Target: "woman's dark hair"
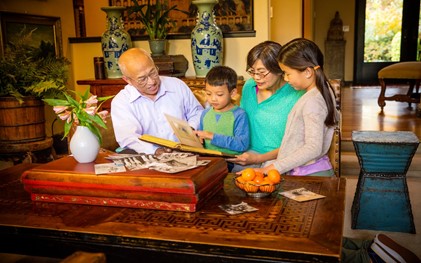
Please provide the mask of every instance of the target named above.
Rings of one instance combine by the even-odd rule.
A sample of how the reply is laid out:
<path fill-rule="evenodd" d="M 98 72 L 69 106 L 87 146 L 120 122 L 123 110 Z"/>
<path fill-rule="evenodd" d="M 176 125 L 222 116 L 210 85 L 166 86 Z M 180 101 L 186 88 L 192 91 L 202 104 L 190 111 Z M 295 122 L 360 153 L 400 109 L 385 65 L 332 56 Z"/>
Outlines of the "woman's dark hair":
<path fill-rule="evenodd" d="M 229 92 L 230 92 L 237 87 L 237 75 L 235 71 L 231 68 L 226 66 L 215 66 L 208 72 L 205 79 L 205 83 L 206 83 L 212 86 L 222 86 L 226 84 L 228 88 Z"/>
<path fill-rule="evenodd" d="M 281 75 L 283 73 L 279 66 L 277 58 L 280 51 L 282 47 L 279 43 L 272 41 L 266 41 L 261 43 L 260 43 L 252 48 L 249 52 L 247 56 L 247 69 L 251 68 L 258 59 L 260 59 L 265 67 L 272 73 Z"/>
<path fill-rule="evenodd" d="M 283 46 L 279 55 L 278 62 L 286 66 L 299 71 L 304 71 L 308 68 L 312 68 L 316 77 L 316 86 L 321 93 L 326 103 L 328 111 L 328 115 L 326 116 L 325 123 L 328 126 L 334 126 L 337 122 L 335 111 L 335 101 L 331 95 L 330 90 L 331 88 L 334 95 L 334 93 L 323 70 L 324 58 L 322 53 L 318 46 L 312 41 L 302 38 L 298 38 L 289 42 Z"/>

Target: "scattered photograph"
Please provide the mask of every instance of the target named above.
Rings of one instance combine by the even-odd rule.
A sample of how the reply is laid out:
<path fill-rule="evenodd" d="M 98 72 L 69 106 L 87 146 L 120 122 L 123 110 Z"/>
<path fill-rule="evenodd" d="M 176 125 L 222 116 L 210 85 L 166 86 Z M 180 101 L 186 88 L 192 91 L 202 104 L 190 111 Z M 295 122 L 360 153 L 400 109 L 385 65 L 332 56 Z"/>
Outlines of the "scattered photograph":
<path fill-rule="evenodd" d="M 300 202 L 324 198 L 325 196 L 312 192 L 304 188 L 299 188 L 293 190 L 281 192 L 279 194 L 296 201 Z"/>
<path fill-rule="evenodd" d="M 106 158 L 113 161 L 114 164 L 123 166 L 130 171 L 144 169 L 150 169 L 162 172 L 169 173 L 176 173 L 188 170 L 193 169 L 200 166 L 205 166 L 210 163 L 210 160 L 198 160 L 198 156 L 190 153 L 185 153 L 176 152 L 172 153 L 164 153 L 158 157 L 150 154 L 116 154 L 110 155 Z"/>
<path fill-rule="evenodd" d="M 95 170 L 95 174 L 99 175 L 100 174 L 107 174 L 112 173 L 125 172 L 126 170 L 125 166 L 120 164 L 112 163 L 106 163 L 102 164 L 95 164 L 94 166 Z"/>
<path fill-rule="evenodd" d="M 251 206 L 244 202 L 242 202 L 238 204 L 230 204 L 220 205 L 219 208 L 232 215 L 240 214 L 244 213 L 257 211 L 258 209 Z"/>

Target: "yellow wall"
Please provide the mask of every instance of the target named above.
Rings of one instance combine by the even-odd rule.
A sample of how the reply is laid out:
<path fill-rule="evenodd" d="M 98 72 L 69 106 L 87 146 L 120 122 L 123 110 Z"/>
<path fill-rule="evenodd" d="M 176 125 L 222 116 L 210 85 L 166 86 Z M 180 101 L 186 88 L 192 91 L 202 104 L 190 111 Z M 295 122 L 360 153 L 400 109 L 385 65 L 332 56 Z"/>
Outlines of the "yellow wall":
<path fill-rule="evenodd" d="M 338 11 L 343 22 L 343 25 L 349 25 L 350 31 L 344 33 L 344 39 L 346 40 L 345 53 L 345 81 L 353 81 L 354 38 L 355 30 L 354 26 L 355 6 L 355 0 L 340 1 L 334 0 L 313 0 L 314 12 L 314 34 L 315 38 L 314 40 L 324 53 L 325 40 L 326 40 L 330 22 L 334 18 L 336 10 Z"/>
<path fill-rule="evenodd" d="M 302 37 L 302 0 L 271 0 L 270 3 L 272 12 L 272 16 L 270 19 L 270 30 L 271 34 L 270 36 L 271 40 L 275 41 L 283 45 L 294 38 Z"/>
<path fill-rule="evenodd" d="M 273 40 L 283 44 L 294 38 L 303 37 L 302 29 L 303 21 L 302 16 L 303 2 L 310 7 L 308 11 L 306 8 L 306 14 L 312 17 L 307 17 L 309 20 L 306 26 L 311 27 L 306 29 L 314 32 L 306 32 L 306 37 L 316 42 L 324 54 L 326 40 L 330 22 L 334 17 L 336 11 L 338 11 L 342 20 L 344 25 L 349 25 L 350 31 L 343 34 L 346 41 L 345 52 L 345 72 L 344 81 L 353 81 L 354 32 L 355 0 L 342 1 L 332 0 L 271 0 L 270 5 L 273 11 L 273 16 L 270 21 L 270 38 Z"/>

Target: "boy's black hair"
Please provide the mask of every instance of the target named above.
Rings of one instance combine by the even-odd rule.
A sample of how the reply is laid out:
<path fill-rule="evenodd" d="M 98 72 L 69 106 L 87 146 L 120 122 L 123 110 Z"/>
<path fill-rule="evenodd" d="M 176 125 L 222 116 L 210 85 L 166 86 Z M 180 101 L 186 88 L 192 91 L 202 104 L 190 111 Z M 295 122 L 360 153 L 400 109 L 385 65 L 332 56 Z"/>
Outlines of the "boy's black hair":
<path fill-rule="evenodd" d="M 212 86 L 220 86 L 227 85 L 229 92 L 236 88 L 237 84 L 237 75 L 235 71 L 231 68 L 226 66 L 215 66 L 208 72 L 205 79 L 205 83 L 206 83 Z"/>

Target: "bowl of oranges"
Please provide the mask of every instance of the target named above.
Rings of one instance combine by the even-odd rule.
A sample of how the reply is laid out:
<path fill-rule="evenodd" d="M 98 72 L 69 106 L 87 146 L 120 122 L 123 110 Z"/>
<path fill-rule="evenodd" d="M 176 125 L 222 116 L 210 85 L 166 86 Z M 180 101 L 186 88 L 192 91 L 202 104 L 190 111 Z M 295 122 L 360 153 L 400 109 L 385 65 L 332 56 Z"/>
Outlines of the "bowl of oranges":
<path fill-rule="evenodd" d="M 247 168 L 243 170 L 241 175 L 234 178 L 235 185 L 240 189 L 245 192 L 248 196 L 256 198 L 266 197 L 270 195 L 275 191 L 279 189 L 280 184 L 283 179 L 279 172 L 275 169 L 270 170 L 265 174 L 257 172 L 252 168 Z"/>

